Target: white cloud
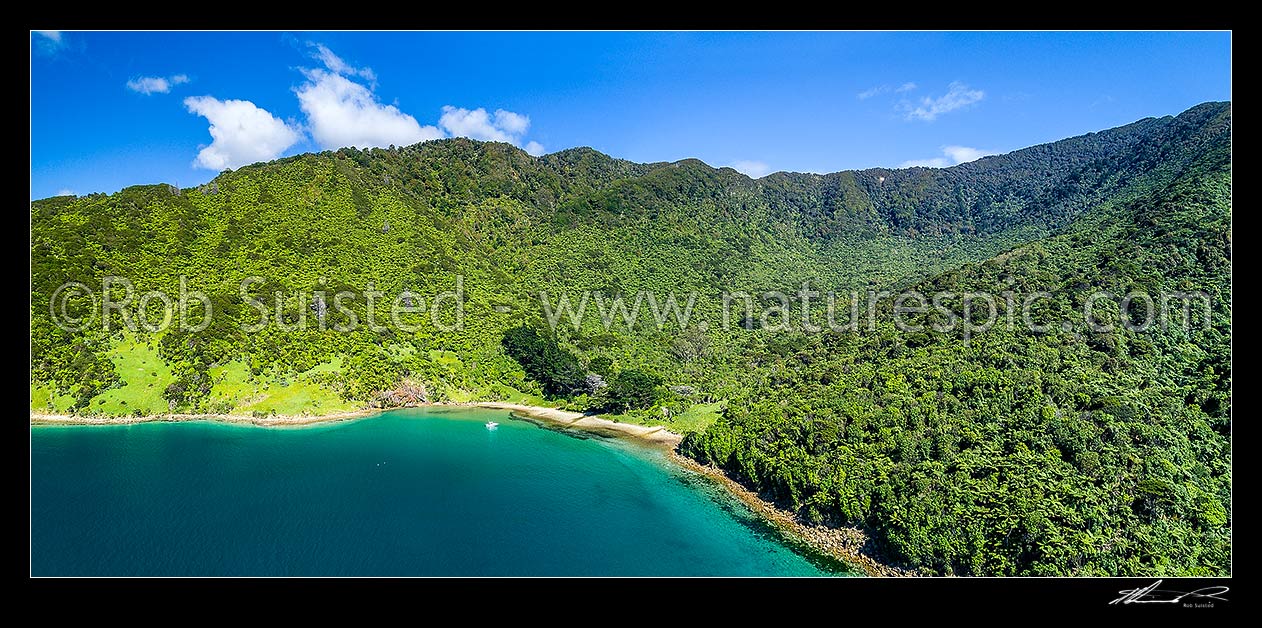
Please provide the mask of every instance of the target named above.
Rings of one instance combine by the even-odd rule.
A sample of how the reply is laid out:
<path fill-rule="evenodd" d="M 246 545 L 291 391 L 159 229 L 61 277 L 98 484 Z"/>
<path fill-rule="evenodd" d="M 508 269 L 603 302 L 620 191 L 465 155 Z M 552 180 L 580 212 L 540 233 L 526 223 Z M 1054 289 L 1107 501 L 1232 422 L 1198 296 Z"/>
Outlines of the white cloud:
<path fill-rule="evenodd" d="M 971 147 L 953 145 L 942 147 L 943 156 L 904 161 L 897 168 L 925 167 L 936 168 L 942 168 L 972 161 L 995 153 Z"/>
<path fill-rule="evenodd" d="M 952 165 L 945 157 L 935 157 L 933 158 L 908 160 L 899 164 L 896 168 L 928 167 L 931 168 L 943 168 Z"/>
<path fill-rule="evenodd" d="M 299 131 L 249 101 L 241 100 L 221 100 L 208 96 L 185 98 L 184 103 L 190 112 L 206 118 L 210 123 L 209 131 L 213 141 L 200 151 L 193 163 L 193 166 L 213 170 L 238 167 L 256 162 L 274 159 L 301 139 Z"/>
<path fill-rule="evenodd" d="M 316 49 L 312 54 L 313 57 L 321 61 L 329 70 L 339 74 L 355 74 L 357 70 L 352 66 L 346 63 L 337 55 L 328 48 L 322 44 L 308 42 Z"/>
<path fill-rule="evenodd" d="M 170 85 L 166 79 L 162 77 L 139 77 L 141 78 L 129 80 L 126 85 L 130 90 L 147 95 L 155 93 L 168 93 L 170 89 Z"/>
<path fill-rule="evenodd" d="M 136 79 L 129 80 L 126 84 L 127 88 L 133 91 L 146 95 L 150 95 L 156 93 L 169 93 L 172 86 L 187 83 L 190 79 L 184 74 L 177 74 L 169 78 L 161 77 L 140 77 Z"/>
<path fill-rule="evenodd" d="M 937 98 L 927 97 L 922 98 L 918 106 L 914 106 L 906 102 L 902 104 L 907 120 L 934 121 L 939 115 L 970 106 L 982 100 L 986 94 L 981 90 L 975 90 L 960 82 L 952 82 L 948 87 L 947 93 Z"/>
<path fill-rule="evenodd" d="M 328 70 L 336 74 L 361 77 L 375 84 L 376 76 L 373 70 L 367 67 L 358 68 L 346 62 L 323 44 L 308 41 L 308 45 L 315 48 L 312 57 L 321 61 Z"/>
<path fill-rule="evenodd" d="M 301 110 L 306 114 L 312 136 L 318 144 L 325 148 L 337 148 L 351 146 L 360 148 L 379 147 L 391 145 L 407 145 L 443 137 L 443 133 L 437 127 L 420 125 L 414 117 L 404 113 L 394 106 L 382 104 L 368 87 L 350 80 L 338 74 L 316 69 L 303 71 L 308 81 L 296 90 Z"/>
<path fill-rule="evenodd" d="M 501 109 L 497 109 L 495 113 L 495 125 L 498 127 L 511 134 L 518 135 L 524 134 L 528 129 L 530 124 L 530 119 L 528 116 Z"/>
<path fill-rule="evenodd" d="M 907 92 L 918 88 L 915 82 L 906 82 L 896 87 L 886 84 L 875 86 L 857 94 L 857 97 L 861 100 L 865 100 L 880 95 L 892 92 L 899 93 Z"/>
<path fill-rule="evenodd" d="M 943 152 L 956 164 L 969 162 L 994 153 L 970 147 L 952 145 L 943 148 Z"/>
<path fill-rule="evenodd" d="M 752 160 L 739 160 L 731 164 L 731 167 L 744 174 L 755 179 L 763 177 L 771 172 L 770 166 L 764 162 Z"/>
<path fill-rule="evenodd" d="M 861 101 L 887 92 L 891 89 L 889 85 L 881 85 L 879 86 L 873 87 L 857 94 L 857 96 Z"/>
<path fill-rule="evenodd" d="M 519 145 L 522 136 L 530 126 L 530 120 L 528 116 L 500 109 L 490 114 L 483 108 L 471 110 L 448 105 L 443 107 L 443 112 L 438 125 L 452 136 L 463 137 L 480 140 L 504 142 Z"/>
<path fill-rule="evenodd" d="M 396 104 L 387 105 L 381 102 L 375 92 L 376 75 L 370 68 L 352 66 L 321 43 L 308 42 L 312 56 L 324 65 L 325 69 L 301 69 L 307 81 L 295 90 L 301 109 L 307 117 L 307 125 L 314 140 L 325 149 L 351 146 L 362 148 L 412 144 L 452 136 L 488 141 L 499 141 L 521 146 L 531 123 L 529 116 L 501 109 L 489 113 L 485 108 L 465 109 L 449 105 L 444 106 L 437 125 L 422 125 L 412 116 L 400 110 Z M 543 154 L 545 148 L 537 142 L 526 142 L 524 150 L 533 155 Z M 369 86 L 353 79 L 358 77 L 369 81 Z"/>
<path fill-rule="evenodd" d="M 53 196 L 78 196 L 73 190 L 67 189 L 59 189 Z"/>
<path fill-rule="evenodd" d="M 52 30 L 32 30 L 32 43 L 34 47 L 34 51 L 39 54 L 50 55 L 55 55 L 68 45 L 63 35 L 62 31 Z"/>

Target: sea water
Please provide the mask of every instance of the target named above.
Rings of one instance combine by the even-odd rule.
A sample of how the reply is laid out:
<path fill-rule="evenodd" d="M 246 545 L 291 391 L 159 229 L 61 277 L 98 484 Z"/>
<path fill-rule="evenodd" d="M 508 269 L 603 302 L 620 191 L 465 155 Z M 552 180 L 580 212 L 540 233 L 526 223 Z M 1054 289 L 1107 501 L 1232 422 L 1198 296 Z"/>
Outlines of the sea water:
<path fill-rule="evenodd" d="M 580 438 L 515 420 L 502 410 L 429 408 L 393 411 L 373 418 L 303 427 L 269 428 L 204 422 L 31 428 L 31 571 L 33 575 L 180 576 L 810 576 L 827 573 L 781 543 L 776 534 L 708 479 L 672 466 L 660 451 L 618 439 Z"/>

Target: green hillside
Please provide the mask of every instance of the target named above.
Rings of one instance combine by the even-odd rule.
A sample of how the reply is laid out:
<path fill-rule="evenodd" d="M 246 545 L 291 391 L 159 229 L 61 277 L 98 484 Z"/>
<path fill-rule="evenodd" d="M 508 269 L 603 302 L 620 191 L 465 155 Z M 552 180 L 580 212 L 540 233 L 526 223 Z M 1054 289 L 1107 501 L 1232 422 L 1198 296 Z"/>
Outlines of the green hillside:
<path fill-rule="evenodd" d="M 31 205 L 32 411 L 115 415 L 165 412 L 320 413 L 412 400 L 522 400 L 606 413 L 687 433 L 683 452 L 728 469 L 771 498 L 813 519 L 861 525 L 871 530 L 889 559 L 943 574 L 1222 574 L 1230 571 L 1230 105 L 1209 102 L 1185 112 L 942 169 L 873 169 L 824 175 L 777 173 L 757 180 L 694 160 L 639 165 L 580 148 L 535 158 L 507 144 L 450 139 L 397 148 L 306 154 L 225 172 L 201 187 L 135 186 L 113 194 L 43 199 Z M 1051 292 L 1035 318 L 1073 323 L 1073 329 L 1036 333 L 999 327 L 972 335 L 897 331 L 886 306 L 871 330 L 808 332 L 797 315 L 803 284 L 825 293 L 878 290 Z M 1188 330 L 1091 332 L 1084 327 L 1082 299 L 1095 291 L 1204 291 L 1212 300 L 1212 322 Z M 126 277 L 136 297 L 152 289 L 178 298 L 182 286 L 208 294 L 214 313 L 204 330 L 126 328 L 136 302 L 101 319 L 100 291 L 106 276 Z M 689 325 L 656 326 L 647 303 L 634 324 L 594 314 L 553 329 L 540 292 L 601 310 L 620 295 L 629 309 L 638 293 L 696 299 Z M 738 311 L 724 324 L 723 293 L 787 292 L 790 315 Z M 372 329 L 365 292 L 381 292 L 373 317 L 385 321 L 395 297 L 407 292 L 427 308 Z M 70 298 L 63 312 L 90 322 L 79 330 L 58 326 L 65 282 L 82 282 L 99 299 Z M 268 325 L 251 331 L 262 312 L 241 296 L 241 283 L 252 276 L 249 293 L 266 305 Z M 162 320 L 163 301 L 149 299 L 149 320 Z M 359 296 L 337 308 L 332 297 L 341 290 Z M 826 306 L 817 298 L 807 309 L 822 321 Z M 187 319 L 201 323 L 199 304 Z"/>

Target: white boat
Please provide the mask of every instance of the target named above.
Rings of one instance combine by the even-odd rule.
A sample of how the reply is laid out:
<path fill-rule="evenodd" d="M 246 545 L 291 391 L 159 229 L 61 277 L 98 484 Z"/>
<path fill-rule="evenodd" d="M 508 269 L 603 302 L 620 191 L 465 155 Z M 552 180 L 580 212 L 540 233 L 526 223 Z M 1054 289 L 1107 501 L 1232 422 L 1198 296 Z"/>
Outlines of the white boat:
<path fill-rule="evenodd" d="M 489 430 L 494 430 L 498 427 L 499 423 L 492 421 L 490 421 L 486 423 L 486 428 Z"/>

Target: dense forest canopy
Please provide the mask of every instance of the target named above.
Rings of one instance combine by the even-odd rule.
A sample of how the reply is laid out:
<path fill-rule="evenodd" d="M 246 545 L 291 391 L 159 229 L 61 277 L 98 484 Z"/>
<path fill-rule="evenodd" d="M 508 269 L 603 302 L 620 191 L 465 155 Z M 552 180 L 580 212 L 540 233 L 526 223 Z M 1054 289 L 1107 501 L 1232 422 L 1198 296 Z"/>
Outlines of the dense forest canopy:
<path fill-rule="evenodd" d="M 53 197 L 31 203 L 32 411 L 86 414 L 223 413 L 318 413 L 411 400 L 524 400 L 608 412 L 620 420 L 658 423 L 687 434 L 682 452 L 715 465 L 811 520 L 864 526 L 891 560 L 941 574 L 1222 574 L 1230 572 L 1231 210 L 1230 105 L 1210 102 L 1184 112 L 946 168 L 874 169 L 825 175 L 777 173 L 756 180 L 694 160 L 639 165 L 580 148 L 535 158 L 507 144 L 451 139 L 400 147 L 305 154 L 228 171 L 196 189 L 138 185 L 113 194 Z M 1044 331 L 1004 325 L 975 330 L 933 331 L 962 304 L 909 314 L 915 332 L 893 317 L 892 296 L 897 291 L 1013 294 L 997 304 L 998 320 L 1022 320 L 1011 304 L 1044 292 L 1032 314 Z M 1210 311 L 1191 326 L 1095 329 L 1083 314 L 1091 294 L 1115 295 L 1091 304 L 1118 320 L 1143 316 L 1123 295 L 1201 294 Z M 876 294 L 872 319 L 848 329 L 813 329 L 806 318 L 825 319 L 826 299 L 804 300 L 804 285 L 823 292 Z M 748 293 L 759 310 L 769 290 L 788 295 L 774 315 L 747 309 L 725 317 L 723 294 Z M 554 310 L 562 297 L 591 309 L 575 326 Z M 691 325 L 659 324 L 666 311 L 689 313 Z M 192 291 L 205 295 L 182 313 L 178 297 Z"/>

